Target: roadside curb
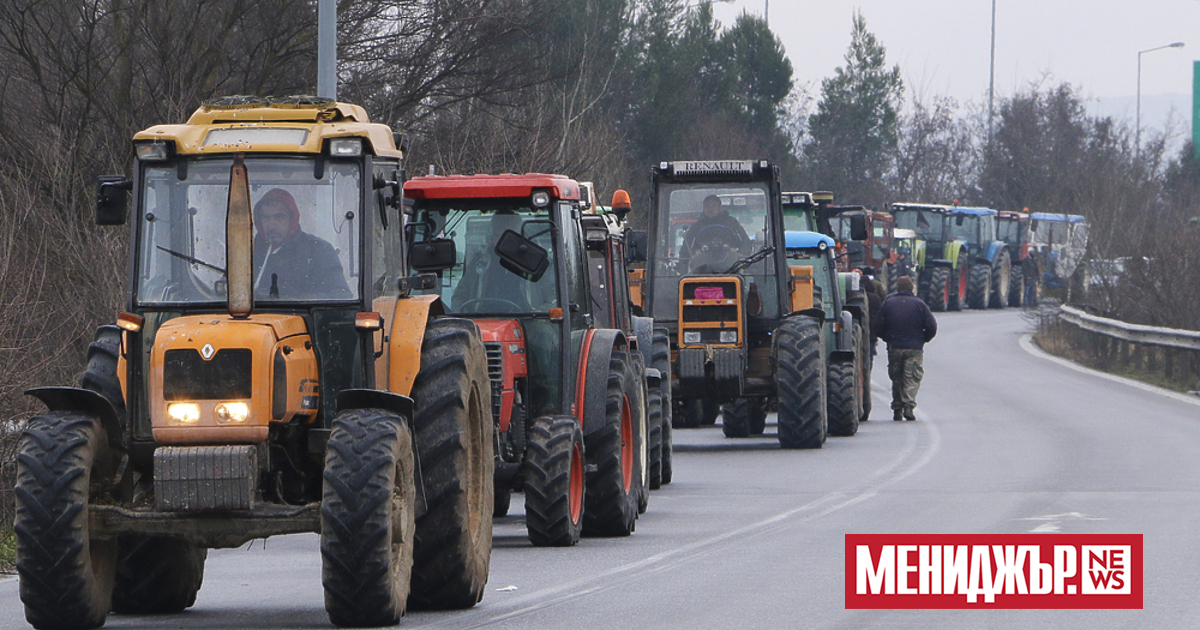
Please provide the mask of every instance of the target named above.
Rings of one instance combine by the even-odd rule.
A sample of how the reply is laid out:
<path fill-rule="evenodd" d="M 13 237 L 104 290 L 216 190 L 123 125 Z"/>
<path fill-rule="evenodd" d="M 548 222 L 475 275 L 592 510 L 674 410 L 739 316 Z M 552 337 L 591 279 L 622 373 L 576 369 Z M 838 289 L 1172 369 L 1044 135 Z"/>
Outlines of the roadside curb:
<path fill-rule="evenodd" d="M 1069 360 L 1049 354 L 1036 346 L 1032 340 L 1032 334 L 1027 333 L 1021 336 L 1019 344 L 1023 350 L 1034 356 L 1054 362 L 1079 372 L 1099 377 L 1111 381 L 1124 384 L 1145 391 L 1157 394 L 1194 405 L 1200 406 L 1200 398 L 1159 387 L 1137 380 L 1111 374 L 1083 366 Z"/>

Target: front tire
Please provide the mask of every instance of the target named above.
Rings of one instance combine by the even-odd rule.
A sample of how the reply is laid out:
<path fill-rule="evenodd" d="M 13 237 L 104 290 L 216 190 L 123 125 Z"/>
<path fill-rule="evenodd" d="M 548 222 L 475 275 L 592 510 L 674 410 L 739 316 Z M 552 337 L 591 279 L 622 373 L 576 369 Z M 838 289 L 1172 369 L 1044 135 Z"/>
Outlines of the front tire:
<path fill-rule="evenodd" d="M 935 267 L 930 272 L 930 278 L 927 297 L 928 304 L 931 310 L 937 312 L 942 312 L 948 310 L 948 299 L 950 291 L 950 269 L 943 267 Z"/>
<path fill-rule="evenodd" d="M 820 448 L 826 439 L 827 423 L 825 348 L 821 323 L 807 317 L 795 317 L 784 321 L 776 331 L 774 354 L 776 361 L 775 380 L 778 397 L 778 438 L 782 448 Z"/>
<path fill-rule="evenodd" d="M 1008 300 L 1008 306 L 1018 308 L 1022 306 L 1022 302 L 1025 291 L 1025 280 L 1022 266 L 1018 263 L 1012 267 L 1010 281 Z"/>
<path fill-rule="evenodd" d="M 416 522 L 412 587 L 408 603 L 415 608 L 438 610 L 470 608 L 481 600 L 488 577 L 492 537 L 491 515 L 495 512 L 493 425 L 490 410 L 490 383 L 487 379 L 485 352 L 476 326 L 467 319 L 433 319 L 427 326 L 422 346 L 421 367 L 413 385 L 414 415 L 413 424 L 427 510 Z"/>
<path fill-rule="evenodd" d="M 578 543 L 581 533 L 585 491 L 584 446 L 582 433 L 575 419 L 565 416 L 538 417 L 530 426 L 525 461 L 525 496 L 526 518 L 529 539 L 534 546 L 572 546 Z"/>
<path fill-rule="evenodd" d="M 998 252 L 992 268 L 988 306 L 992 308 L 1004 308 L 1007 304 L 1009 297 L 1012 265 L 1008 250 L 1004 249 Z"/>
<path fill-rule="evenodd" d="M 827 381 L 828 391 L 828 412 L 829 434 L 836 436 L 852 436 L 857 432 L 861 413 L 861 404 L 858 399 L 860 390 L 856 372 L 856 361 L 841 361 L 829 366 Z"/>
<path fill-rule="evenodd" d="M 31 417 L 20 438 L 17 461 L 15 533 L 17 546 L 16 568 L 20 577 L 19 590 L 28 623 L 39 629 L 77 628 L 95 628 L 103 625 L 111 605 L 117 550 L 116 540 L 90 537 L 88 508 L 90 487 L 111 478 L 113 468 L 106 435 L 97 418 L 85 413 L 57 411 Z"/>
<path fill-rule="evenodd" d="M 321 548 L 326 611 L 334 625 L 361 627 L 396 625 L 404 612 L 410 589 L 415 519 L 414 455 L 409 430 L 403 418 L 393 413 L 378 409 L 353 409 L 337 414 L 327 446 L 321 514 Z"/>

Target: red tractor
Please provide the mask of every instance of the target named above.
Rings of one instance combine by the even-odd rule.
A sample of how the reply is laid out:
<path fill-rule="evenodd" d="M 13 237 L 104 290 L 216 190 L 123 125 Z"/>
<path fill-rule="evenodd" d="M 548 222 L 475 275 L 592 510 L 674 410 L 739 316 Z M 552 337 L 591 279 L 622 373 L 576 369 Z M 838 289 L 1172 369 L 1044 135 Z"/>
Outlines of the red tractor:
<path fill-rule="evenodd" d="M 888 214 L 871 211 L 862 206 L 828 206 L 826 211 L 830 216 L 831 235 L 837 243 L 839 269 L 846 271 L 866 266 L 871 267 L 882 286 L 893 292 L 896 279 L 890 271 L 898 256 L 893 250 L 894 217 Z"/>
<path fill-rule="evenodd" d="M 1027 283 L 1037 283 L 1037 278 L 1025 278 L 1023 263 L 1028 256 L 1032 255 L 1030 216 L 1027 212 L 1009 211 L 999 211 L 997 217 L 997 237 L 1008 245 L 1008 251 L 1011 258 L 1011 266 L 1008 298 L 1008 306 L 1015 307 L 1021 306 Z"/>
<path fill-rule="evenodd" d="M 495 426 L 495 516 L 506 515 L 513 490 L 523 490 L 529 538 L 537 546 L 575 545 L 581 535 L 619 536 L 632 534 L 644 495 L 645 430 L 644 377 L 633 337 L 597 312 L 580 217 L 583 204 L 578 182 L 557 174 L 495 175 L 418 177 L 405 183 L 405 194 L 411 206 L 406 233 L 410 263 L 416 269 L 439 276 L 432 292 L 440 295 L 447 312 L 475 321 L 482 333 L 492 387 L 491 407 Z"/>

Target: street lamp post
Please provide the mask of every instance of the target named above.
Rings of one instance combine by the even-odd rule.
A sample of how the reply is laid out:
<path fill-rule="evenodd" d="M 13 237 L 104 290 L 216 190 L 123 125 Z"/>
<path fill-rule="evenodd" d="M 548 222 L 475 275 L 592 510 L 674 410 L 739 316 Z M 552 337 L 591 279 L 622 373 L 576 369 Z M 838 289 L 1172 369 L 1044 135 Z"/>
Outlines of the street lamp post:
<path fill-rule="evenodd" d="M 1137 65 L 1137 92 L 1136 103 L 1135 126 L 1135 153 L 1140 155 L 1140 109 L 1141 87 L 1141 58 L 1142 54 L 1169 48 L 1181 48 L 1185 46 L 1184 42 L 1177 42 L 1139 51 L 1138 50 Z"/>

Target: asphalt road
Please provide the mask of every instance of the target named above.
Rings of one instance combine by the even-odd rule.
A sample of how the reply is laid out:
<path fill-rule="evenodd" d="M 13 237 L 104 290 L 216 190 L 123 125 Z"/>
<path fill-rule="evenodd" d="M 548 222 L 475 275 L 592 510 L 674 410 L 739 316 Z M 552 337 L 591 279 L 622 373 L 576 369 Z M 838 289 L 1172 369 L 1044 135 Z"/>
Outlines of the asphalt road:
<path fill-rule="evenodd" d="M 874 370 L 875 412 L 856 437 L 831 439 L 820 451 L 779 451 L 770 423 L 765 437 L 726 441 L 718 428 L 676 431 L 675 482 L 655 493 L 633 536 L 626 539 L 588 539 L 571 549 L 534 549 L 527 542 L 518 498 L 511 516 L 497 520 L 488 593 L 481 604 L 467 611 L 408 614 L 402 627 L 487 628 L 1179 628 L 1200 626 L 1200 492 L 1200 405 L 1072 369 L 1029 351 L 1020 342 L 1028 327 L 1019 312 L 944 313 L 938 338 L 926 348 L 926 379 L 918 400 L 918 422 L 892 423 L 887 407 L 888 385 L 883 360 Z M 1032 532 L 1144 534 L 1144 611 L 1022 611 L 844 610 L 843 535 L 850 533 L 1025 533 Z M 247 548 L 211 552 L 197 605 L 184 614 L 166 617 L 109 617 L 108 628 L 326 628 L 316 536 L 293 536 L 257 542 Z M 24 627 L 15 579 L 0 581 L 0 628 Z"/>

